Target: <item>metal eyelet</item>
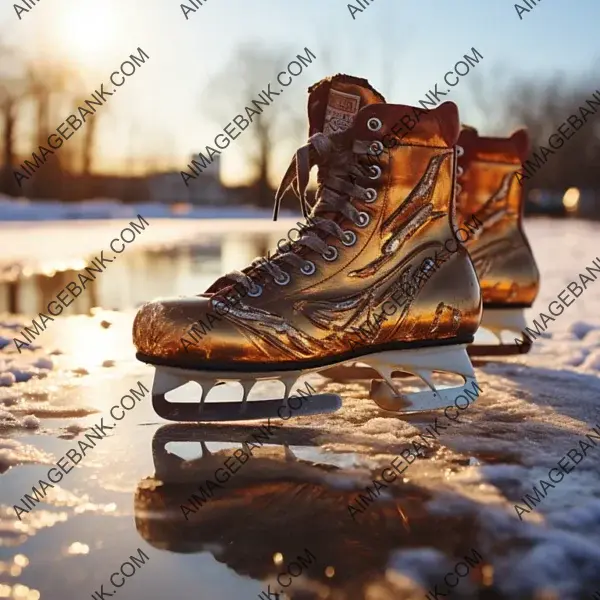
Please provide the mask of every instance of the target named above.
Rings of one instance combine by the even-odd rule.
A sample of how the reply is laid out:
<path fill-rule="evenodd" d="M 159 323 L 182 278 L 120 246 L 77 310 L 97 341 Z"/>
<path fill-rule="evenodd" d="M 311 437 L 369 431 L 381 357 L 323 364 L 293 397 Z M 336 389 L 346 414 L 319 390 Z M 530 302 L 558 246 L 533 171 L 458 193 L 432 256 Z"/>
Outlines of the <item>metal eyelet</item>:
<path fill-rule="evenodd" d="M 322 257 L 326 260 L 330 262 L 335 260 L 338 258 L 339 254 L 338 249 L 334 246 L 330 245 L 325 253 L 322 254 Z"/>
<path fill-rule="evenodd" d="M 370 222 L 370 217 L 368 213 L 364 212 L 359 212 L 357 222 L 356 220 L 356 225 L 359 227 L 363 228 L 367 226 Z"/>
<path fill-rule="evenodd" d="M 227 304 L 221 300 L 212 299 L 212 304 L 214 309 L 217 314 L 222 314 L 217 311 L 221 310 L 225 310 L 227 308 Z M 229 302 L 230 306 L 232 304 L 232 300 L 228 297 L 225 299 Z"/>
<path fill-rule="evenodd" d="M 464 154 L 464 149 L 462 146 L 458 145 L 456 145 L 457 155 L 458 158 L 462 157 Z"/>
<path fill-rule="evenodd" d="M 384 147 L 381 141 L 377 140 L 372 142 L 369 146 L 369 153 L 373 154 L 377 156 L 381 155 L 384 151 Z"/>
<path fill-rule="evenodd" d="M 368 197 L 363 200 L 367 203 L 370 204 L 376 201 L 378 195 L 377 192 L 374 188 L 366 188 L 366 193 Z"/>
<path fill-rule="evenodd" d="M 304 275 L 309 276 L 315 273 L 316 269 L 315 265 L 312 261 L 308 260 L 307 260 L 300 270 Z"/>
<path fill-rule="evenodd" d="M 281 278 L 274 278 L 274 282 L 278 285 L 282 286 L 286 285 L 290 282 L 291 278 L 289 274 L 289 273 L 282 271 L 282 275 Z"/>
<path fill-rule="evenodd" d="M 463 189 L 461 185 L 460 184 L 456 184 L 456 195 L 459 195 L 462 191 Z"/>
<path fill-rule="evenodd" d="M 350 230 L 345 230 L 343 233 L 342 243 L 346 246 L 348 247 L 352 246 L 356 243 L 357 239 L 357 237 L 354 231 Z"/>
<path fill-rule="evenodd" d="M 378 119 L 374 117 L 372 117 L 368 119 L 367 124 L 368 129 L 372 131 L 378 131 L 382 126 L 382 122 Z"/>
<path fill-rule="evenodd" d="M 370 171 L 375 173 L 375 175 L 370 175 L 369 178 L 374 180 L 377 179 L 381 176 L 382 172 L 382 171 L 380 167 L 376 165 L 372 165 L 370 168 Z"/>
<path fill-rule="evenodd" d="M 462 167 L 458 166 L 457 167 L 457 177 L 461 177 L 464 173 L 464 169 Z"/>
<path fill-rule="evenodd" d="M 255 284 L 254 288 L 248 290 L 247 295 L 251 297 L 258 297 L 262 294 L 263 290 L 262 286 Z"/>

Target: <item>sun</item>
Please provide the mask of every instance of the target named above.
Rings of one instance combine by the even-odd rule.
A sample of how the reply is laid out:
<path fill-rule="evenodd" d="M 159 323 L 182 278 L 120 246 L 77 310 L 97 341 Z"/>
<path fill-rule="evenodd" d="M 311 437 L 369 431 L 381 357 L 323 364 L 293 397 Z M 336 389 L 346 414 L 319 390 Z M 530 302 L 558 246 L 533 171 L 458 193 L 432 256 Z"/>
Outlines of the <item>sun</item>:
<path fill-rule="evenodd" d="M 60 23 L 58 29 L 60 36 L 62 49 L 68 56 L 70 62 L 79 63 L 88 67 L 95 67 L 106 66 L 105 58 L 114 44 L 116 37 L 115 25 L 119 20 L 113 9 L 112 3 L 106 1 L 100 2 L 93 2 L 89 0 L 81 0 L 70 5 L 68 12 L 59 17 Z"/>

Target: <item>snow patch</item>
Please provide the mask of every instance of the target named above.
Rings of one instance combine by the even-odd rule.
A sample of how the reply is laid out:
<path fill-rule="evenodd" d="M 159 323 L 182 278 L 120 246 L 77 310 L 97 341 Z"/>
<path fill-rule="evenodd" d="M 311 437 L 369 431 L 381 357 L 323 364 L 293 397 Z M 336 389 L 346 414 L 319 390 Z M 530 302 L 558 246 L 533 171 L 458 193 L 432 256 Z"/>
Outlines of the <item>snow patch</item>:
<path fill-rule="evenodd" d="M 15 376 L 12 372 L 7 371 L 5 372 L 0 372 L 0 387 L 10 387 L 15 384 L 17 380 Z"/>
<path fill-rule="evenodd" d="M 54 463 L 56 459 L 52 455 L 37 449 L 31 445 L 23 444 L 17 440 L 0 438 L 0 473 L 15 465 L 24 464 L 33 464 L 50 465 Z"/>
<path fill-rule="evenodd" d="M 588 322 L 584 321 L 576 321 L 569 326 L 568 331 L 572 333 L 577 339 L 582 340 L 591 332 L 600 329 L 600 326 L 592 324 Z"/>

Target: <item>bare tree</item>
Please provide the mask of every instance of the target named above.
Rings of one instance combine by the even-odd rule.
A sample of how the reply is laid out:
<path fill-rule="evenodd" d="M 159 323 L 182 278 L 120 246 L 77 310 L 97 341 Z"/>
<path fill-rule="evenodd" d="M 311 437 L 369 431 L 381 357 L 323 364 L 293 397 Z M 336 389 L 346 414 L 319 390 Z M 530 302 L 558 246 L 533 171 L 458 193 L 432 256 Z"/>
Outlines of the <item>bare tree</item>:
<path fill-rule="evenodd" d="M 600 176 L 597 166 L 600 161 L 600 118 L 590 110 L 587 100 L 598 102 L 600 95 L 590 82 L 598 80 L 593 71 L 580 78 L 575 78 L 563 73 L 542 77 L 499 77 L 496 70 L 494 77 L 486 80 L 474 74 L 470 78 L 470 90 L 476 105 L 487 117 L 488 129 L 499 135 L 508 135 L 518 127 L 527 127 L 532 141 L 532 150 L 540 159 L 533 160 L 535 174 L 523 181 L 527 188 L 539 188 L 561 192 L 572 186 L 588 189 L 600 189 Z M 567 141 L 557 131 L 564 123 L 567 128 Z M 567 122 L 573 116 L 582 123 L 577 130 L 577 121 Z M 544 153 L 547 157 L 542 160 L 541 146 L 547 149 Z M 580 112 L 580 107 L 584 108 L 589 114 Z"/>
<path fill-rule="evenodd" d="M 12 195 L 18 194 L 18 189 L 12 174 L 13 165 L 16 161 L 15 140 L 15 134 L 19 110 L 25 98 L 25 92 L 22 81 L 16 74 L 0 73 L 0 120 L 2 128 L 2 143 L 0 179 L 0 191 Z M 14 51 L 5 47 L 0 47 L 0 57 L 5 64 L 17 64 Z"/>
<path fill-rule="evenodd" d="M 80 83 L 76 73 L 66 66 L 58 63 L 37 60 L 27 65 L 26 72 L 27 91 L 30 101 L 33 105 L 36 118 L 33 147 L 46 146 L 48 138 L 54 128 L 56 123 L 60 123 L 61 116 L 58 111 L 66 99 L 72 98 L 73 91 L 78 87 Z M 68 152 L 64 150 L 54 156 L 51 165 L 46 165 L 43 171 L 36 175 L 31 190 L 34 195 L 38 197 L 57 196 L 60 192 L 63 168 L 72 169 L 75 155 L 71 147 Z"/>
<path fill-rule="evenodd" d="M 82 144 L 82 175 L 87 176 L 91 175 L 93 164 L 94 164 L 96 139 L 98 127 L 99 113 L 96 113 L 86 119 L 83 133 Z M 76 106 L 85 105 L 85 100 L 89 99 L 88 95 L 83 96 L 78 96 L 76 99 Z"/>
<path fill-rule="evenodd" d="M 253 46 L 241 46 L 225 68 L 214 77 L 207 87 L 207 91 L 203 94 L 202 101 L 212 119 L 222 126 L 231 120 L 236 114 L 246 115 L 245 107 L 253 108 L 252 101 L 258 99 L 262 90 L 266 90 L 269 83 L 274 83 L 278 73 L 285 69 L 292 56 L 292 52 L 258 49 Z M 284 141 L 289 141 L 291 137 L 299 141 L 306 138 L 306 120 L 296 106 L 291 106 L 284 95 L 274 97 L 272 104 L 259 115 L 254 117 L 240 142 L 253 171 L 253 184 L 259 205 L 266 206 L 272 202 L 271 173 L 274 154 Z M 271 90 L 279 92 L 278 85 L 274 85 Z"/>
<path fill-rule="evenodd" d="M 507 135 L 506 113 L 511 112 L 506 109 L 507 103 L 511 101 L 509 90 L 511 79 L 504 65 L 495 64 L 489 71 L 475 71 L 469 74 L 468 79 L 464 82 L 467 95 L 470 97 L 471 103 L 485 124 L 485 133 L 489 135 Z M 471 119 L 465 124 L 472 124 Z M 511 114 L 511 118 L 515 116 Z"/>
<path fill-rule="evenodd" d="M 18 194 L 16 183 L 12 174 L 12 168 L 16 161 L 15 144 L 15 132 L 19 109 L 24 96 L 19 88 L 19 81 L 2 81 L 0 84 L 0 112 L 2 120 L 2 171 L 0 177 L 0 191 L 12 195 Z"/>

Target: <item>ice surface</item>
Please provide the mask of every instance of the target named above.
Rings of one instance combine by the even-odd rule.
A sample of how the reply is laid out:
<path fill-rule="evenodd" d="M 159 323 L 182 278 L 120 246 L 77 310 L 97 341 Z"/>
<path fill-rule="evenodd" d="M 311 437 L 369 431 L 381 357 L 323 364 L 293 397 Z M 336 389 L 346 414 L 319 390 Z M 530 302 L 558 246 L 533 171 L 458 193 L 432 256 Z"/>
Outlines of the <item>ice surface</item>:
<path fill-rule="evenodd" d="M 596 590 L 600 565 L 600 445 L 549 493 L 542 502 L 521 521 L 513 508 L 591 428 L 600 424 L 600 282 L 595 282 L 549 326 L 548 336 L 534 341 L 532 353 L 503 361 L 492 361 L 477 367 L 477 378 L 485 393 L 460 416 L 460 421 L 448 425 L 425 458 L 414 462 L 404 473 L 404 479 L 432 494 L 425 508 L 429 514 L 445 518 L 462 517 L 477 525 L 477 548 L 493 568 L 495 585 L 510 598 L 524 597 L 543 588 L 563 599 L 585 597 Z M 0 351 L 0 431 L 32 433 L 49 417 L 63 417 L 60 425 L 48 425 L 55 435 L 68 443 L 85 429 L 77 419 L 95 411 L 85 400 L 68 405 L 63 402 L 69 387 L 106 377 L 119 377 L 121 362 L 110 355 L 99 359 L 98 370 L 76 362 L 65 367 L 48 346 L 20 356 L 10 347 L 16 326 L 13 319 L 0 322 L 0 345 L 9 340 Z M 308 435 L 318 447 L 310 452 L 344 457 L 343 471 L 353 477 L 327 477 L 320 480 L 335 489 L 355 486 L 357 481 L 367 481 L 409 446 L 435 420 L 435 414 L 402 419 L 382 413 L 368 398 L 368 384 L 329 382 L 322 391 L 343 395 L 344 407 L 332 415 L 307 417 L 283 424 L 286 432 Z M 598 255 L 596 225 L 541 220 L 526 223 L 542 276 L 541 295 L 525 316 L 529 324 Z M 444 575 L 454 563 L 435 548 L 426 546 L 393 553 L 374 599 L 398 598 L 398 589 L 422 598 L 434 573 Z M 0 471 L 22 464 L 47 464 L 51 457 L 28 438 L 27 444 L 14 440 L 0 439 Z M 106 334 L 130 328 L 129 316 L 120 322 L 112 317 L 110 329 L 95 328 Z M 119 473 L 109 489 L 128 489 L 124 476 Z M 77 317 L 77 328 L 85 326 L 85 318 Z M 160 419 L 146 419 L 153 427 Z M 75 318 L 64 319 L 65 327 Z M 10 519 L 1 526 L 12 527 Z M 560 239 L 561 253 L 555 250 Z M 102 396 L 105 409 L 109 400 Z"/>

